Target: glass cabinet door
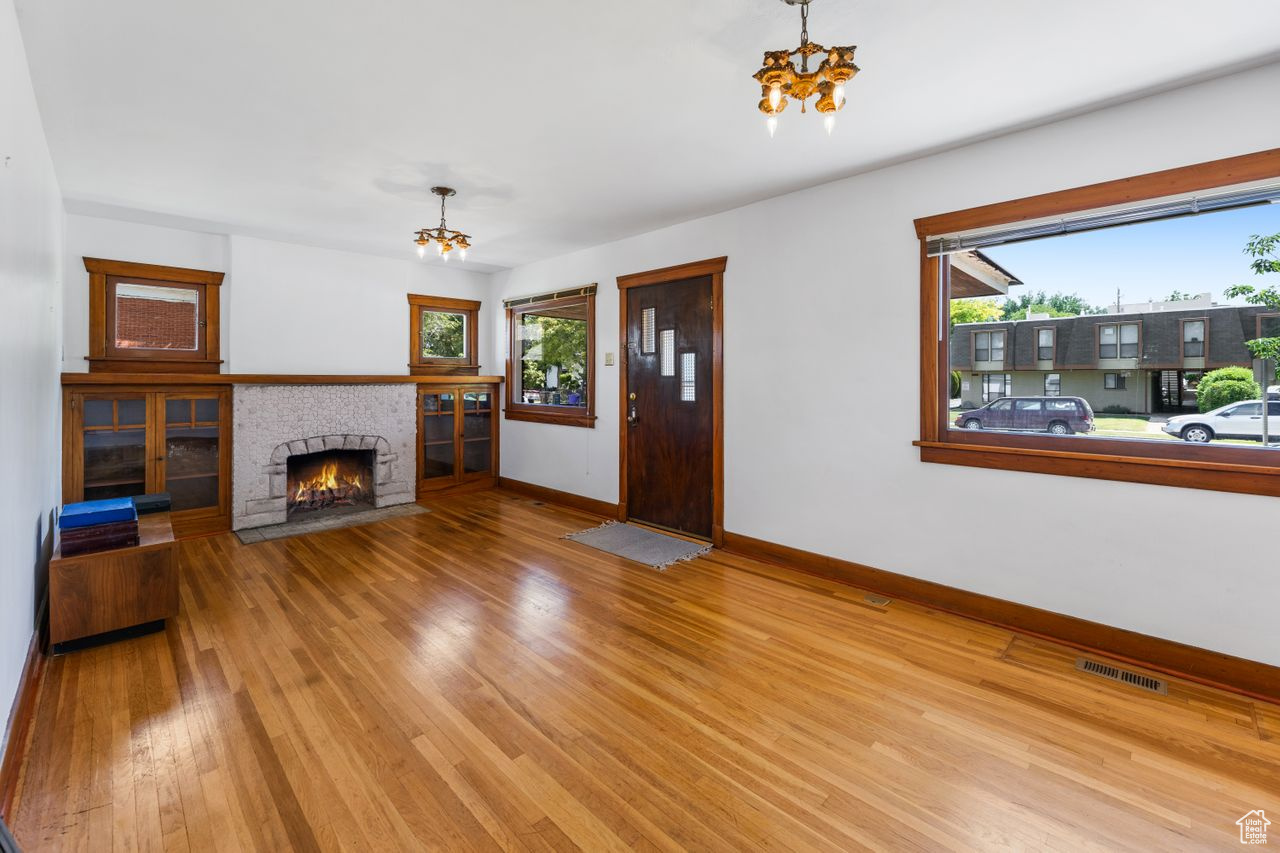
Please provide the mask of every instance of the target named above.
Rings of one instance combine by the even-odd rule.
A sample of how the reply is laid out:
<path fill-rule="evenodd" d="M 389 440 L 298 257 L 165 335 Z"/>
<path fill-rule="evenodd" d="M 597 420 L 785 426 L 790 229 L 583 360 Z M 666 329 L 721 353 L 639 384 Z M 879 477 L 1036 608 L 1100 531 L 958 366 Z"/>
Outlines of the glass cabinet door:
<path fill-rule="evenodd" d="M 463 474 L 486 474 L 492 471 L 492 435 L 493 395 L 487 391 L 467 391 L 462 394 L 463 404 L 462 456 L 463 456 Z"/>
<path fill-rule="evenodd" d="M 220 481 L 220 459 L 222 436 L 219 395 L 163 395 L 163 490 L 170 494 L 172 510 L 177 511 L 215 507 L 219 505 Z"/>
<path fill-rule="evenodd" d="M 445 478 L 454 479 L 456 470 L 455 447 L 455 411 L 456 395 L 452 392 L 437 392 L 421 391 L 420 395 L 421 433 L 422 438 L 421 459 L 422 468 L 421 479 L 426 480 Z"/>
<path fill-rule="evenodd" d="M 81 443 L 83 455 L 83 481 L 82 500 L 94 500 L 142 495 L 147 492 L 148 466 L 147 442 L 148 406 L 147 394 L 133 396 L 95 397 L 86 396 L 81 399 L 82 408 L 80 421 Z"/>

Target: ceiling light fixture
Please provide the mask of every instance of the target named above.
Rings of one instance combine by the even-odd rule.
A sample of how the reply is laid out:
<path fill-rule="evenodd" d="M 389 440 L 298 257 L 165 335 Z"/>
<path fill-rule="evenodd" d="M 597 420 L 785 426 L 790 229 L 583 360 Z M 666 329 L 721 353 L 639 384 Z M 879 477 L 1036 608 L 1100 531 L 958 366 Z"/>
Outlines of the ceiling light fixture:
<path fill-rule="evenodd" d="M 763 67 L 752 76 L 762 85 L 762 98 L 758 108 L 765 114 L 770 137 L 776 132 L 778 115 L 785 109 L 788 97 L 801 101 L 801 112 L 806 112 L 806 100 L 816 94 L 818 98 L 815 105 L 818 112 L 824 114 L 824 125 L 829 135 L 834 128 L 835 115 L 845 105 L 845 86 L 860 70 L 853 62 L 856 46 L 837 46 L 829 49 L 809 40 L 807 24 L 810 0 L 781 0 L 789 6 L 801 6 L 801 45 L 793 50 L 766 51 Z M 826 53 L 816 71 L 809 71 L 810 57 Z M 800 67 L 798 71 L 792 57 L 800 55 Z"/>
<path fill-rule="evenodd" d="M 447 262 L 449 258 L 449 252 L 458 247 L 460 260 L 465 261 L 468 248 L 472 245 L 470 236 L 458 231 L 449 230 L 446 225 L 445 212 L 446 199 L 455 195 L 456 191 L 451 188 L 438 186 L 431 188 L 431 192 L 441 197 L 441 219 L 438 227 L 422 229 L 416 232 L 414 241 L 418 247 L 418 257 L 424 257 L 428 246 L 434 242 L 437 254 Z"/>

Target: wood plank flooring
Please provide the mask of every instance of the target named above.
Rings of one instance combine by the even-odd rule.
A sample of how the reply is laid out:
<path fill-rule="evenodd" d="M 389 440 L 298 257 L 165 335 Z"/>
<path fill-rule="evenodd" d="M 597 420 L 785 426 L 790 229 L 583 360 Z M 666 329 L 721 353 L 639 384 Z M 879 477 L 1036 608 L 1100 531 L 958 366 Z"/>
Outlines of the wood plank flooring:
<path fill-rule="evenodd" d="M 181 548 L 182 612 L 167 632 L 52 659 L 44 684 L 12 827 L 25 850 L 988 850 L 1191 850 L 1236 848 L 1236 818 L 1261 807 L 1280 825 L 1280 712 L 1233 696 L 1177 681 L 1163 697 L 1077 673 L 1071 650 L 909 605 L 871 606 L 856 589 L 719 553 L 658 572 L 557 537 L 598 523 L 595 518 L 496 491 L 433 501 L 428 514 L 243 547 L 230 534 L 186 542 Z"/>

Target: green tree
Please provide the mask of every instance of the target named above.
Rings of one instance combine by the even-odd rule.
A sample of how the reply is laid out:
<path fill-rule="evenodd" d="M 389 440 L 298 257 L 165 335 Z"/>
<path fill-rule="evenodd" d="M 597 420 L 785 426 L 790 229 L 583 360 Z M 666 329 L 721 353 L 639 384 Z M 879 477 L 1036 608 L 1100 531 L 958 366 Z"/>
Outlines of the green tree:
<path fill-rule="evenodd" d="M 558 368 L 558 389 L 563 396 L 572 393 L 583 393 L 586 376 L 587 324 L 585 320 L 529 314 L 523 314 L 521 320 L 526 336 L 523 341 L 522 366 L 523 388 L 527 390 L 546 390 L 547 374 L 551 368 Z M 536 327 L 541 332 L 532 332 Z"/>
<path fill-rule="evenodd" d="M 1000 304 L 992 299 L 957 299 L 950 302 L 950 323 L 952 327 L 962 323 L 974 323 L 995 321 L 1001 319 L 1003 315 L 1003 310 Z"/>
<path fill-rule="evenodd" d="M 1166 299 L 1165 301 L 1186 301 L 1194 298 L 1191 294 L 1185 293 L 1177 289 L 1175 289 Z"/>
<path fill-rule="evenodd" d="M 1021 294 L 1017 297 L 1010 297 L 1004 302 L 1002 320 L 1016 320 L 1026 318 L 1028 312 L 1047 314 L 1052 317 L 1062 317 L 1101 314 L 1104 310 L 1091 305 L 1077 294 L 1056 293 L 1051 295 L 1042 290 L 1037 292 L 1029 292 Z"/>
<path fill-rule="evenodd" d="M 464 316 L 460 314 L 431 311 L 423 311 L 422 316 L 422 356 L 426 358 L 460 358 L 464 356 Z"/>
<path fill-rule="evenodd" d="M 1280 233 L 1266 236 L 1252 234 L 1243 252 L 1253 258 L 1249 265 L 1256 275 L 1280 274 Z M 1249 285 L 1236 285 L 1226 289 L 1224 295 L 1228 298 L 1243 297 L 1247 303 L 1267 307 L 1272 310 L 1280 311 L 1280 292 L 1275 285 L 1256 287 Z M 1247 341 L 1246 345 L 1255 358 L 1275 361 L 1280 359 L 1280 337 L 1266 337 Z"/>
<path fill-rule="evenodd" d="M 1197 386 L 1197 403 L 1200 412 L 1206 412 L 1228 404 L 1245 400 L 1255 400 L 1261 398 L 1262 392 L 1250 369 L 1242 367 L 1227 367 L 1210 371 L 1204 375 Z"/>

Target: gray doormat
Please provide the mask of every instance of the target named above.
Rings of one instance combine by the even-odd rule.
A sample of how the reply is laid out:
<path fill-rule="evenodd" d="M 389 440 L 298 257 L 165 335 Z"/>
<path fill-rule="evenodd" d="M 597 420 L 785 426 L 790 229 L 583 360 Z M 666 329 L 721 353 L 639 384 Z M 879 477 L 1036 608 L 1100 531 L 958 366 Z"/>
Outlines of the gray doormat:
<path fill-rule="evenodd" d="M 253 544 L 265 541 L 291 537 L 320 531 L 364 525 L 392 518 L 428 513 L 431 510 L 414 503 L 408 503 L 347 514 L 332 515 L 274 525 L 234 531 L 242 544 Z"/>
<path fill-rule="evenodd" d="M 565 535 L 564 538 L 662 570 L 673 563 L 690 560 L 710 552 L 711 546 L 704 543 L 692 542 L 635 525 L 610 521 L 598 527 Z"/>

